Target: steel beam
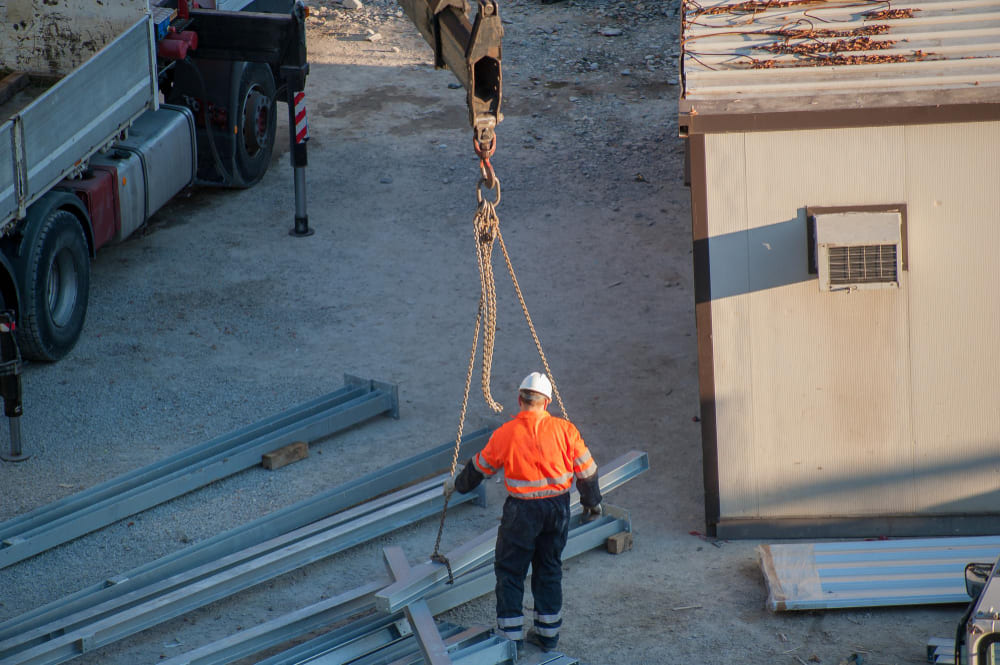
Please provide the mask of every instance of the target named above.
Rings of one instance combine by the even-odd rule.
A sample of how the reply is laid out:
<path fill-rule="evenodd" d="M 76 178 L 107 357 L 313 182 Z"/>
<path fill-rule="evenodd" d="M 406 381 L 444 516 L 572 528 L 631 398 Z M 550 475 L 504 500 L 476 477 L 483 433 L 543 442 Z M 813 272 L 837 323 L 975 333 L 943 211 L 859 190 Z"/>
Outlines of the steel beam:
<path fill-rule="evenodd" d="M 223 665 L 246 657 L 314 631 L 343 621 L 351 616 L 369 611 L 373 608 L 373 594 L 385 585 L 384 581 L 378 580 L 292 612 L 273 620 L 245 630 L 184 654 L 162 661 L 161 665 Z"/>
<path fill-rule="evenodd" d="M 257 665 L 290 665 L 303 662 L 314 662 L 322 656 L 331 660 L 335 658 L 345 662 L 382 645 L 388 644 L 404 636 L 399 624 L 404 620 L 401 612 L 396 615 L 386 615 L 370 614 L 320 636 L 281 652 L 258 662 Z M 380 636 L 374 639 L 370 636 L 374 633 Z M 214 662 L 227 663 L 232 661 L 222 660 Z M 368 611 L 372 607 L 369 602 Z M 377 640 L 380 644 L 372 644 Z"/>
<path fill-rule="evenodd" d="M 579 665 L 579 660 L 560 653 L 551 652 L 541 654 L 526 661 L 520 661 L 517 665 Z"/>
<path fill-rule="evenodd" d="M 412 602 L 403 608 L 406 617 L 410 624 L 427 665 L 451 665 L 451 661 L 431 613 L 426 602 L 422 598 Z M 410 568 L 401 547 L 396 546 L 383 549 L 384 556 L 391 575 L 396 580 L 405 578 L 410 572 Z"/>
<path fill-rule="evenodd" d="M 376 607 L 383 612 L 395 612 L 416 599 L 422 598 L 431 589 L 445 582 L 449 578 L 448 569 L 442 564 L 430 561 L 413 568 L 407 578 L 399 580 L 375 595 Z M 445 555 L 451 564 L 452 573 L 458 574 L 482 564 L 491 558 L 495 549 L 496 530 L 489 530 Z M 648 455 L 633 451 L 615 460 L 601 469 L 599 482 L 602 492 L 607 492 L 648 469 Z M 579 494 L 573 491 L 570 501 L 572 510 L 579 506 Z"/>
<path fill-rule="evenodd" d="M 508 639 L 496 636 L 458 651 L 452 655 L 451 662 L 455 665 L 513 665 L 517 658 L 517 647 L 515 643 Z"/>
<path fill-rule="evenodd" d="M 308 556 L 326 556 L 354 545 L 406 522 L 428 516 L 437 510 L 439 484 L 446 476 L 440 477 L 400 490 L 256 545 L 206 563 L 201 566 L 86 608 L 75 613 L 25 631 L 0 642 L 0 653 L 25 649 L 48 640 L 51 635 L 69 632 L 151 599 L 179 590 L 188 589 L 196 584 L 222 574 L 244 565 L 253 565 L 276 553 L 287 556 L 282 566 L 295 565 L 304 555 L 293 550 L 302 544 L 311 548 Z M 482 502 L 482 493 L 473 499 Z"/>
<path fill-rule="evenodd" d="M 569 538 L 562 555 L 564 561 L 604 544 L 609 537 L 617 533 L 631 530 L 630 518 L 627 512 L 616 506 L 605 504 L 605 514 L 591 523 L 582 523 L 581 515 L 576 514 L 571 518 Z M 458 577 L 452 585 L 442 585 L 426 599 L 430 610 L 435 615 L 441 614 L 494 590 L 495 586 L 495 576 L 490 556 L 490 561 Z M 532 572 L 529 566 L 529 577 Z"/>
<path fill-rule="evenodd" d="M 184 450 L 174 455 L 149 466 L 134 470 L 76 494 L 63 498 L 0 524 L 0 540 L 6 540 L 32 528 L 58 518 L 147 482 L 156 477 L 171 472 L 239 444 L 258 438 L 276 430 L 352 399 L 367 391 L 362 387 L 348 384 L 344 388 L 238 430 Z"/>
<path fill-rule="evenodd" d="M 348 661 L 332 660 L 321 658 L 305 661 L 310 665 L 340 665 L 348 662 L 352 665 L 382 665 L 386 663 L 397 662 L 402 659 L 412 662 L 425 663 L 413 633 L 409 632 L 390 643 L 372 649 L 368 652 Z M 438 625 L 431 621 L 434 630 L 439 632 L 444 642 L 453 644 L 455 639 L 464 632 L 462 628 L 453 624 L 443 623 Z"/>
<path fill-rule="evenodd" d="M 0 624 L 0 642 L 22 635 L 39 627 L 193 569 L 230 554 L 259 544 L 395 489 L 419 478 L 438 472 L 447 467 L 452 457 L 455 442 L 448 442 L 435 448 L 337 487 L 241 526 L 90 587 Z M 483 448 L 493 429 L 483 429 L 469 434 L 461 442 L 460 456 L 470 456 Z"/>
<path fill-rule="evenodd" d="M 58 624 L 40 627 L 31 633 L 14 638 L 0 645 L 0 653 L 14 653 L 3 665 L 36 665 L 60 663 L 265 581 L 440 511 L 444 501 L 440 487 L 444 475 L 418 485 L 419 494 L 408 488 L 379 501 L 384 506 L 372 512 L 362 506 L 347 513 L 357 516 L 348 523 L 336 518 L 336 526 L 316 533 L 311 529 L 257 546 L 251 554 L 239 553 L 119 598 L 66 619 Z M 469 494 L 468 500 L 480 499 Z M 460 502 L 467 497 L 454 497 Z"/>
<path fill-rule="evenodd" d="M 337 623 L 348 616 L 375 611 L 374 593 L 390 582 L 384 578 L 310 606 L 165 661 L 160 665 L 223 665 L 290 641 L 326 625 Z M 402 612 L 387 615 L 377 614 L 360 620 L 262 661 L 257 665 L 289 665 L 302 662 L 370 630 L 399 621 L 403 617 Z M 571 520 L 569 538 L 563 553 L 564 560 L 602 545 L 610 535 L 631 529 L 628 514 L 621 509 L 605 504 L 605 514 L 591 523 L 583 524 L 578 513 Z M 492 566 L 487 563 L 458 577 L 453 585 L 444 585 L 426 597 L 428 608 L 433 615 L 441 614 L 492 591 L 496 585 Z"/>
<path fill-rule="evenodd" d="M 394 392 L 375 389 L 369 381 L 368 390 L 360 389 L 361 393 L 324 410 L 297 419 L 252 438 L 245 435 L 233 436 L 231 444 L 210 446 L 211 453 L 196 455 L 193 462 L 185 464 L 176 462 L 148 467 L 136 476 L 145 478 L 144 482 L 127 481 L 118 488 L 123 490 L 112 494 L 107 487 L 91 496 L 104 496 L 98 500 L 81 502 L 74 511 L 64 513 L 62 508 L 50 511 L 40 520 L 23 523 L 15 535 L 7 535 L 0 544 L 0 569 L 58 545 L 260 463 L 262 455 L 299 440 L 317 440 L 384 413 L 393 413 L 399 406 Z M 347 391 L 345 397 L 356 391 Z"/>
<path fill-rule="evenodd" d="M 435 630 L 439 630 L 447 647 L 453 665 L 513 665 L 517 655 L 516 645 L 508 639 L 491 635 L 488 628 L 479 626 L 451 634 L 455 629 L 449 624 L 439 624 Z M 383 649 L 357 661 L 352 661 L 351 665 L 427 665 L 428 661 L 414 644 L 413 638 L 408 638 L 395 645 Z M 308 665 L 331 665 L 322 660 L 308 661 Z"/>

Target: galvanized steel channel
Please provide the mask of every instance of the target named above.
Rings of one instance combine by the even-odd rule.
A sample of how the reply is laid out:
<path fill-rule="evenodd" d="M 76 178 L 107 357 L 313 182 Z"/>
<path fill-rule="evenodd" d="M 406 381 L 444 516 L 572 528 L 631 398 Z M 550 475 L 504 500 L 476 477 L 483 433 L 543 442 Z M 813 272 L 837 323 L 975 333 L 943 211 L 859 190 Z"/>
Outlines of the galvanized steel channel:
<path fill-rule="evenodd" d="M 161 665 L 223 665 L 290 641 L 325 626 L 332 625 L 354 615 L 376 610 L 375 594 L 391 582 L 387 579 L 381 579 L 320 602 L 165 661 Z M 257 665 L 294 665 L 314 662 L 308 659 L 339 649 L 345 643 L 397 623 L 404 618 L 402 609 L 389 614 L 379 613 L 368 616 L 263 660 Z M 483 558 L 480 565 L 457 575 L 453 585 L 440 584 L 423 597 L 431 614 L 438 615 L 488 593 L 496 586 L 491 553 Z M 628 512 L 606 503 L 605 514 L 590 523 L 583 523 L 579 512 L 572 516 L 568 541 L 563 553 L 564 561 L 600 546 L 613 534 L 632 530 Z M 608 491 L 648 468 L 648 460 L 644 453 L 637 458 L 632 455 L 626 456 L 632 471 L 625 474 L 620 466 L 610 471 L 614 481 L 603 488 Z M 549 654 L 549 660 L 537 661 L 570 664 L 577 662 L 557 654 Z M 454 654 L 449 654 L 453 662 L 459 662 Z"/>
<path fill-rule="evenodd" d="M 354 508 L 317 523 L 162 581 L 0 643 L 0 653 L 12 655 L 0 662 L 6 665 L 49 665 L 62 662 L 273 578 L 439 512 L 443 506 L 442 475 Z M 484 499 L 481 493 L 455 497 L 455 504 Z"/>
<path fill-rule="evenodd" d="M 295 530 L 409 483 L 414 478 L 420 478 L 447 468 L 452 456 L 454 442 L 448 442 L 435 448 L 349 482 L 216 536 L 87 588 L 0 624 L 0 643 L 61 619 L 191 570 L 237 551 L 246 549 Z M 467 435 L 462 441 L 460 455 L 467 456 L 479 451 L 487 441 L 493 429 L 482 429 Z"/>
<path fill-rule="evenodd" d="M 375 613 L 374 593 L 390 583 L 384 578 L 308 607 L 162 662 L 162 665 L 223 665 L 295 639 L 326 625 L 332 625 L 353 615 L 369 612 L 369 615 L 261 661 L 257 665 L 326 665 L 327 661 L 313 659 L 325 654 L 332 656 L 329 662 L 346 663 L 362 656 L 357 645 L 362 642 L 369 648 L 381 639 L 386 646 L 399 638 L 393 631 L 404 618 L 402 610 L 389 614 Z M 434 590 L 424 599 L 432 615 L 441 614 L 492 591 L 496 584 L 490 557 L 484 564 L 456 577 L 454 585 L 444 585 Z M 572 518 L 568 541 L 562 557 L 566 560 L 602 545 L 610 535 L 632 530 L 628 513 L 614 506 L 606 506 L 607 512 L 592 523 L 582 523 L 579 513 Z M 448 650 L 452 663 L 497 663 L 494 655 L 484 656 L 487 660 L 460 660 L 471 655 Z M 576 660 L 554 653 L 538 663 L 547 662 L 573 664 Z M 420 653 L 414 643 L 410 651 Z"/>
<path fill-rule="evenodd" d="M 131 515 L 258 464 L 262 455 L 295 441 L 320 439 L 381 414 L 398 415 L 398 399 L 395 386 L 346 376 L 344 388 L 324 397 L 227 435 L 189 449 L 164 460 L 127 474 L 9 521 L 0 526 L 0 569 Z"/>

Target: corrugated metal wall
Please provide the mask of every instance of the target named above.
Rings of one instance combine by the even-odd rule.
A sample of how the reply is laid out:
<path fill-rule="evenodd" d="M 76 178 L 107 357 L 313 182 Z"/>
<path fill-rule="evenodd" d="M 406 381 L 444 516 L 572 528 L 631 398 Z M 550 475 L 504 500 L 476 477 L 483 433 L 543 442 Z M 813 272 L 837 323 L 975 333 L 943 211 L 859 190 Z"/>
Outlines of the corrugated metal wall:
<path fill-rule="evenodd" d="M 910 309 L 914 447 L 918 494 L 917 510 L 930 512 L 981 511 L 1000 512 L 1000 271 L 1000 161 L 996 152 L 1000 142 L 1000 123 L 979 123 L 963 126 L 938 125 L 906 128 L 907 198 L 913 210 L 910 240 Z"/>
<path fill-rule="evenodd" d="M 1000 239 L 1000 164 L 991 146 L 1000 145 L 1000 123 L 965 124 L 706 135 L 706 149 L 720 502 L 722 519 L 808 517 L 998 511 L 1000 482 L 1000 418 L 996 404 L 1000 358 L 995 339 L 1000 328 L 1000 281 L 995 272 Z M 808 270 L 806 206 L 843 206 L 906 203 L 909 265 L 899 288 L 824 294 Z"/>

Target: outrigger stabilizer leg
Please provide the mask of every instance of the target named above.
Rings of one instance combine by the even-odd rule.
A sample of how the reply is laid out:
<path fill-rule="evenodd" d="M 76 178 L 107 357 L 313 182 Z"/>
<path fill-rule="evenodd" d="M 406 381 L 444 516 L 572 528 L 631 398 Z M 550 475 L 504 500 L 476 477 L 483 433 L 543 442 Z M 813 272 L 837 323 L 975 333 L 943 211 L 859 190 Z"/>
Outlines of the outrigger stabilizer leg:
<path fill-rule="evenodd" d="M 0 312 L 0 395 L 4 403 L 4 415 L 8 418 L 10 435 L 10 454 L 0 452 L 0 459 L 11 462 L 19 462 L 29 459 L 30 455 L 25 455 L 22 450 L 20 418 L 23 413 L 22 403 L 21 358 L 14 334 L 14 313 L 8 310 Z"/>

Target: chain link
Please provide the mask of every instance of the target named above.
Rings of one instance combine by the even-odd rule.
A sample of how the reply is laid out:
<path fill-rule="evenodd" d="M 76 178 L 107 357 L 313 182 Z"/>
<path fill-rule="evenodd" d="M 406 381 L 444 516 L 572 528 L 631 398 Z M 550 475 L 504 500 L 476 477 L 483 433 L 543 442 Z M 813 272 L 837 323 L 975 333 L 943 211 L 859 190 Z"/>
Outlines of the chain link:
<path fill-rule="evenodd" d="M 450 476 L 454 478 L 457 466 L 469 396 L 480 327 L 483 311 L 483 300 L 480 298 L 474 333 L 474 337 L 470 354 L 460 415 L 458 429 L 450 469 Z M 454 582 L 450 561 L 440 551 L 440 547 L 449 504 L 451 496 L 451 491 L 445 494 L 443 507 L 433 552 L 430 559 L 446 565 L 449 575 L 448 585 Z"/>
<path fill-rule="evenodd" d="M 564 405 L 555 380 L 529 312 L 515 273 L 505 244 L 501 234 L 497 228 L 497 237 L 517 296 L 540 358 L 550 382 L 564 419 L 569 420 L 568 414 Z"/>
<path fill-rule="evenodd" d="M 497 304 L 495 278 L 492 265 L 492 254 L 499 231 L 499 219 L 495 210 L 495 204 L 482 197 L 481 187 L 477 191 L 479 203 L 474 222 L 474 227 L 477 239 L 477 256 L 479 267 L 481 293 L 480 300 L 484 307 L 483 314 L 483 345 L 481 387 L 485 401 L 494 413 L 501 413 L 504 407 L 494 399 L 491 393 L 492 362 L 494 353 L 497 316 Z M 497 179 L 495 186 L 499 196 L 499 183 Z"/>

